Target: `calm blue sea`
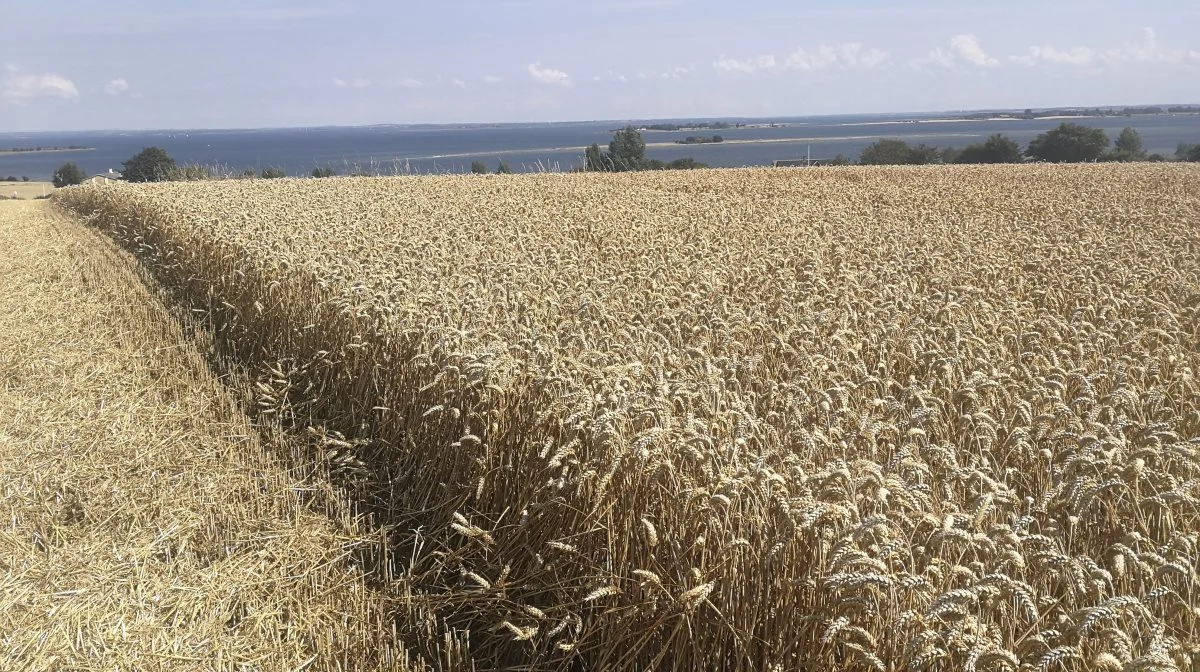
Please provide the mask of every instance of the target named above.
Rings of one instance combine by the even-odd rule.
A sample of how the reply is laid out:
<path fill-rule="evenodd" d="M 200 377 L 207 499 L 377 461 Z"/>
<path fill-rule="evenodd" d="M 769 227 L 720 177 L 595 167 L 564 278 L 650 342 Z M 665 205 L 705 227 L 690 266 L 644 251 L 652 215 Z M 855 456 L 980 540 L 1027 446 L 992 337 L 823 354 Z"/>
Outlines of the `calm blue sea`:
<path fill-rule="evenodd" d="M 359 170 L 370 172 L 467 172 L 473 160 L 482 160 L 493 170 L 502 158 L 516 171 L 567 170 L 580 164 L 584 147 L 594 142 L 605 145 L 622 122 L 598 122 L 486 125 L 337 127 L 235 130 L 124 131 L 54 133 L 0 133 L 0 148 L 79 145 L 96 148 L 87 152 L 0 154 L 0 176 L 27 176 L 35 180 L 47 180 L 57 166 L 71 160 L 90 174 L 121 169 L 121 163 L 146 146 L 161 146 L 180 163 L 218 164 L 235 171 L 278 167 L 290 175 L 303 175 L 320 166 L 333 167 L 340 175 Z M 855 159 L 864 147 L 881 138 L 896 138 L 944 147 L 968 145 L 1000 131 L 1023 144 L 1062 121 L 1050 120 L 932 122 L 935 116 L 857 116 L 720 120 L 753 124 L 776 123 L 784 127 L 717 130 L 727 142 L 717 145 L 678 145 L 668 144 L 690 135 L 710 135 L 712 131 L 646 132 L 649 156 L 667 161 L 688 156 L 714 166 L 769 166 L 774 160 L 803 158 L 810 149 L 813 159 L 828 158 L 840 153 Z M 1124 126 L 1133 126 L 1141 133 L 1147 150 L 1172 155 L 1179 142 L 1200 143 L 1200 114 L 1078 119 L 1079 123 L 1105 129 L 1113 139 Z M 742 144 L 739 140 L 773 141 Z M 683 124 L 689 120 L 657 120 Z"/>

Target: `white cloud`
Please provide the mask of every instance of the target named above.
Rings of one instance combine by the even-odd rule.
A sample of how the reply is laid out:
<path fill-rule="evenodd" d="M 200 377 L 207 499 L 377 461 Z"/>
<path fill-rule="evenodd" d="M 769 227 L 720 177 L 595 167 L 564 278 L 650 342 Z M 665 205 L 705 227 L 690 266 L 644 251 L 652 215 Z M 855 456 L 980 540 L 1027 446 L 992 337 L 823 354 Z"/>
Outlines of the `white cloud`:
<path fill-rule="evenodd" d="M 419 88 L 424 85 L 421 80 L 414 78 L 410 77 L 406 77 L 401 79 L 398 83 L 400 87 L 407 88 Z"/>
<path fill-rule="evenodd" d="M 76 85 L 70 80 L 62 76 L 51 73 L 37 74 L 21 72 L 19 68 L 11 64 L 5 64 L 5 74 L 0 80 L 0 100 L 13 103 L 22 103 L 33 99 L 45 97 L 67 99 L 77 99 L 79 95 Z"/>
<path fill-rule="evenodd" d="M 567 86 L 571 86 L 571 80 L 569 74 L 563 71 L 547 67 L 542 67 L 540 62 L 536 62 L 528 65 L 527 70 L 531 77 L 540 82 L 545 84 Z"/>
<path fill-rule="evenodd" d="M 799 48 L 790 54 L 785 61 L 788 68 L 805 71 L 822 70 L 833 65 L 837 62 L 837 56 L 833 48 L 825 44 L 811 51 L 803 48 Z"/>
<path fill-rule="evenodd" d="M 500 77 L 491 75 L 483 76 L 483 83 L 491 85 L 496 85 L 502 83 L 503 79 Z"/>
<path fill-rule="evenodd" d="M 769 54 L 743 60 L 727 58 L 723 56 L 713 64 L 715 69 L 727 72 L 753 73 L 763 71 L 782 70 L 808 72 L 824 70 L 832 68 L 849 69 L 871 69 L 884 64 L 888 57 L 887 53 L 878 49 L 866 48 L 860 43 L 844 43 L 836 45 L 820 45 L 812 49 L 798 48 L 786 56 L 782 61 Z"/>
<path fill-rule="evenodd" d="M 658 9 L 672 7 L 678 7 L 687 4 L 689 0 L 618 0 L 620 1 L 605 3 L 595 3 L 594 7 L 598 9 L 606 9 L 614 11 L 632 11 Z"/>
<path fill-rule="evenodd" d="M 107 82 L 104 86 L 104 91 L 109 95 L 115 96 L 127 92 L 130 87 L 127 81 L 123 78 L 117 78 Z"/>
<path fill-rule="evenodd" d="M 869 69 L 877 67 L 885 63 L 887 59 L 887 53 L 881 50 L 872 48 L 864 48 L 861 43 L 846 43 L 839 45 L 821 45 L 811 50 L 799 48 L 790 54 L 785 61 L 786 67 L 792 70 L 815 71 L 835 67 L 847 69 Z"/>
<path fill-rule="evenodd" d="M 939 46 L 932 50 L 926 57 L 913 60 L 912 65 L 918 68 L 931 65 L 947 68 L 955 68 L 961 66 L 969 66 L 979 68 L 993 67 L 1000 61 L 988 54 L 974 34 L 961 34 L 953 36 L 946 47 Z"/>
<path fill-rule="evenodd" d="M 452 80 L 451 79 L 451 84 L 457 88 L 464 89 L 468 87 L 467 83 L 463 80 L 457 78 Z"/>
<path fill-rule="evenodd" d="M 730 72 L 753 73 L 755 72 L 774 69 L 777 65 L 777 61 L 775 56 L 771 54 L 766 54 L 755 57 L 742 60 L 728 58 L 723 56 L 713 63 L 713 67 L 724 72 Z"/>
<path fill-rule="evenodd" d="M 609 81 L 623 83 L 628 83 L 631 79 L 624 74 L 618 73 L 611 69 L 608 69 L 604 75 L 595 75 L 592 80 L 598 82 Z"/>
<path fill-rule="evenodd" d="M 1025 55 L 1009 57 L 1014 62 L 1030 65 L 1044 64 L 1083 67 L 1116 66 L 1144 64 L 1173 65 L 1192 63 L 1200 63 L 1200 51 L 1177 48 L 1165 48 L 1159 44 L 1156 32 L 1150 28 L 1144 28 L 1141 41 L 1128 41 L 1117 47 L 1104 50 L 1098 50 L 1084 46 L 1078 46 L 1063 50 L 1051 45 L 1031 46 Z"/>
<path fill-rule="evenodd" d="M 950 41 L 950 49 L 956 58 L 978 67 L 989 67 L 998 64 L 998 60 L 987 53 L 974 35 L 969 34 L 955 35 Z"/>
<path fill-rule="evenodd" d="M 1057 65 L 1088 66 L 1096 61 L 1096 53 L 1088 47 L 1075 47 L 1064 51 L 1050 45 L 1044 46 L 1030 46 L 1026 55 L 1009 57 L 1014 62 L 1029 65 L 1043 63 Z"/>
<path fill-rule="evenodd" d="M 348 80 L 343 79 L 335 76 L 332 80 L 333 85 L 342 88 L 348 88 L 363 89 L 371 86 L 371 81 L 366 78 L 359 77 Z"/>
<path fill-rule="evenodd" d="M 1200 62 L 1200 51 L 1181 49 L 1166 49 L 1159 44 L 1156 33 L 1152 28 L 1144 28 L 1141 42 L 1126 42 L 1117 48 L 1106 50 L 1100 57 L 1102 61 L 1111 64 L 1140 63 L 1165 64 L 1175 64 L 1191 62 Z"/>

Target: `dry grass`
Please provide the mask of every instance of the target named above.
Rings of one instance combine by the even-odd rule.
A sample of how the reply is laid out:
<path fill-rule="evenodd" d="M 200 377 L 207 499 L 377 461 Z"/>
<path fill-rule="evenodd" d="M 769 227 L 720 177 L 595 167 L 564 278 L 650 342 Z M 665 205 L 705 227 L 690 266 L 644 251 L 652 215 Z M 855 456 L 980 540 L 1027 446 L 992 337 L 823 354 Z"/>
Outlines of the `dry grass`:
<path fill-rule="evenodd" d="M 251 670 L 346 669 L 378 663 L 390 653 L 377 602 L 349 561 L 360 544 L 348 523 L 337 524 L 301 500 L 320 501 L 319 484 L 300 482 L 267 451 L 228 391 L 209 372 L 201 356 L 138 278 L 135 261 L 104 237 L 57 214 L 46 202 L 0 202 L 0 503 L 0 670 Z"/>
<path fill-rule="evenodd" d="M 1197 573 L 1200 465 L 1200 249 L 1200 168 L 1181 164 L 710 171 L 632 175 L 559 175 L 174 184 L 67 190 L 55 199 L 135 249 L 182 304 L 209 322 L 223 357 L 256 372 L 260 415 L 312 431 L 363 512 L 390 534 L 393 573 L 407 580 L 394 608 L 427 610 L 425 647 L 469 630 L 462 645 L 481 668 L 990 670 L 1195 669 L 1200 641 L 1200 578 Z"/>
<path fill-rule="evenodd" d="M 56 190 L 51 182 L 13 182 L 0 180 L 0 200 L 28 200 L 51 194 Z"/>

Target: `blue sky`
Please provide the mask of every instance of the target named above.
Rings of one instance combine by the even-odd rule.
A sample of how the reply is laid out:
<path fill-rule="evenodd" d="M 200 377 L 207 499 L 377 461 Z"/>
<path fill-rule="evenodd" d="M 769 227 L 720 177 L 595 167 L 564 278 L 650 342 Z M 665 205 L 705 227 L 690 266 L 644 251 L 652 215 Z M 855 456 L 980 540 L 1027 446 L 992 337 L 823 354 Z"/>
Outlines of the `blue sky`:
<path fill-rule="evenodd" d="M 26 0 L 0 0 L 0 131 L 178 128 L 226 128 L 339 124 L 543 121 L 711 116 L 771 116 L 1200 101 L 1200 4 L 1183 0 L 1033 2 L 1028 0 L 791 1 L 621 0 L 256 1 L 132 1 L 43 3 Z"/>

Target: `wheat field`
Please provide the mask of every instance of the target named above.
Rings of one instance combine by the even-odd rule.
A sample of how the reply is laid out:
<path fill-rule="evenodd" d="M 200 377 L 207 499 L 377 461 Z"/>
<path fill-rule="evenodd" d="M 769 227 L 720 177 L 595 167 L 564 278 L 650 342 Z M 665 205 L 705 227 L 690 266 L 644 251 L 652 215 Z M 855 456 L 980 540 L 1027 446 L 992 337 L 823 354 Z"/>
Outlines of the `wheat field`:
<path fill-rule="evenodd" d="M 181 307 L 212 331 L 217 357 L 249 379 L 255 419 L 307 438 L 367 527 L 381 536 L 375 572 L 409 647 L 431 661 L 448 659 L 445 646 L 476 669 L 971 670 L 1190 670 L 1200 665 L 1200 387 L 1200 169 L 1192 165 L 1123 165 L 726 170 L 614 175 L 461 176 L 163 184 L 63 190 L 53 201 L 134 250 Z"/>

